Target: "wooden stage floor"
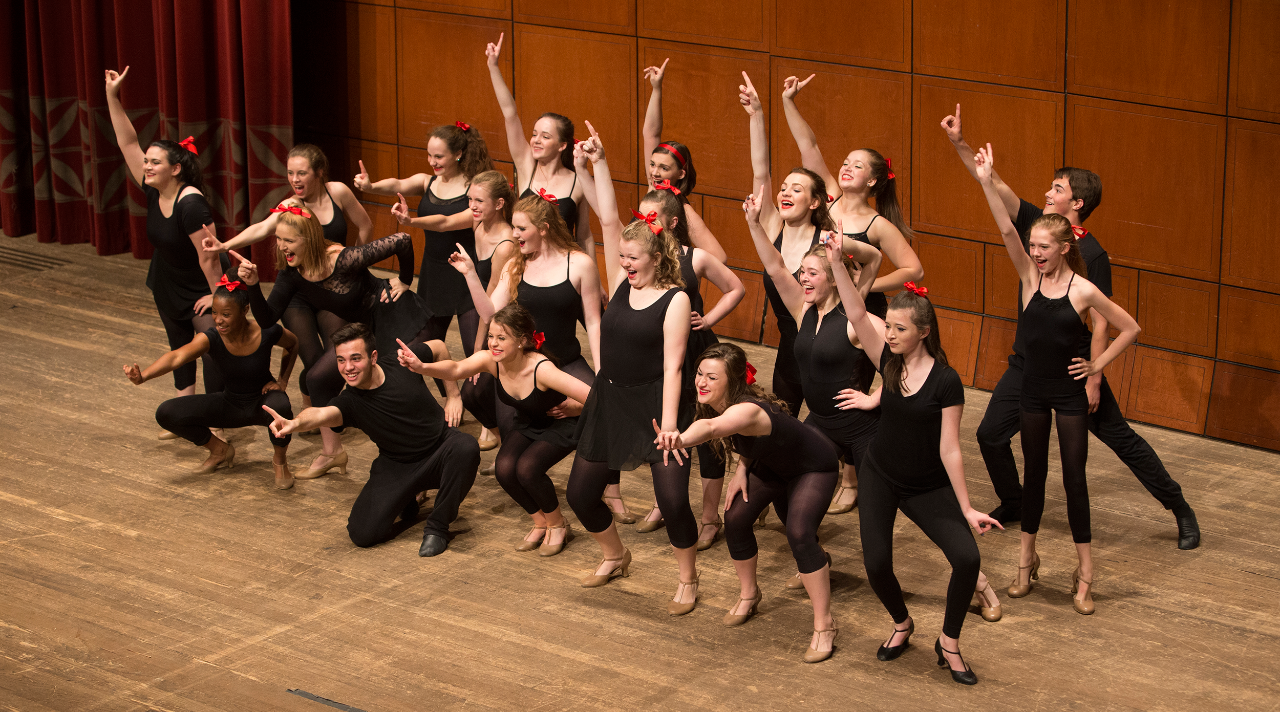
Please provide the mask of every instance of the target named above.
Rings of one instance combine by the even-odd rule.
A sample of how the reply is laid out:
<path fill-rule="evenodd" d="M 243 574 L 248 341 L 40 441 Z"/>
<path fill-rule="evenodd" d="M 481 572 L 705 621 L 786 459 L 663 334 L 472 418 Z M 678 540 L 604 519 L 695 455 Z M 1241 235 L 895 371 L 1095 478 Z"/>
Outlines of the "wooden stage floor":
<path fill-rule="evenodd" d="M 1177 552 L 1175 524 L 1108 449 L 1093 439 L 1089 473 L 1095 538 L 1097 614 L 1082 618 L 1069 605 L 1074 558 L 1060 482 L 1051 484 L 1041 542 L 1042 578 L 1031 596 L 1011 601 L 1003 593 L 1016 568 L 1017 531 L 981 537 L 984 566 L 1004 602 L 1004 620 L 987 624 L 975 613 L 966 620 L 962 650 L 982 681 L 973 689 L 956 685 L 935 664 L 931 645 L 939 630 L 948 569 L 939 551 L 902 516 L 897 526 L 897 569 L 918 624 L 913 646 L 898 662 L 880 663 L 873 656 L 892 623 L 865 581 L 854 513 L 826 518 L 820 536 L 834 557 L 833 608 L 841 629 L 834 658 L 818 666 L 799 661 L 810 639 L 811 613 L 805 596 L 782 587 L 796 568 L 775 518 L 760 535 L 763 600 L 759 616 L 737 630 L 719 624 L 739 590 L 723 541 L 702 555 L 700 608 L 684 618 L 668 618 L 664 605 L 675 589 L 676 569 L 664 531 L 643 535 L 621 528 L 636 558 L 631 577 L 591 591 L 577 585 L 599 560 L 596 546 L 583 536 L 553 559 L 513 552 L 529 521 L 491 478 L 481 477 L 463 505 L 450 550 L 437 558 L 419 559 L 420 524 L 390 543 L 360 551 L 347 540 L 345 519 L 376 450 L 358 430 L 345 436 L 352 469 L 279 492 L 272 487 L 269 444 L 262 428 L 230 432 L 239 454 L 235 468 L 202 477 L 184 474 L 202 460 L 201 451 L 183 441 L 157 442 L 153 411 L 172 391 L 168 377 L 134 388 L 120 372 L 124 362 L 147 363 L 164 351 L 164 335 L 144 282 L 147 263 L 128 256 L 96 257 L 89 246 L 51 247 L 27 238 L 0 240 L 0 558 L 0 710 L 333 710 L 290 691 L 299 690 L 360 710 L 495 709 L 850 709 L 861 704 L 890 709 L 1150 710 L 1275 709 L 1280 706 L 1280 610 L 1279 455 L 1143 425 L 1136 428 L 1152 442 L 1198 512 L 1205 543 L 1195 552 Z M 970 389 L 961 436 L 975 506 L 996 504 L 973 437 L 988 394 Z M 653 495 L 645 474 L 623 475 L 629 508 L 643 514 Z M 302 437 L 289 453 L 296 470 L 319 450 L 318 437 Z M 750 347 L 766 384 L 772 350 Z M 562 493 L 569 461 L 552 471 Z"/>

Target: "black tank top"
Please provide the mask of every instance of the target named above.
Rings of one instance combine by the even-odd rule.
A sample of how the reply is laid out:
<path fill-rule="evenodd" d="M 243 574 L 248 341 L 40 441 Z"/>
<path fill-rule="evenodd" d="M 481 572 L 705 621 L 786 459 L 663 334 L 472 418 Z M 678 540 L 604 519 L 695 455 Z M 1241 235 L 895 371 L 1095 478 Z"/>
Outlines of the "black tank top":
<path fill-rule="evenodd" d="M 1019 331 L 1023 333 L 1023 342 L 1025 349 L 1025 375 L 1045 379 L 1072 379 L 1068 369 L 1078 354 L 1079 345 L 1087 333 L 1087 329 L 1069 300 L 1070 287 L 1074 280 L 1074 273 L 1068 283 L 1067 291 L 1061 298 L 1049 299 L 1039 290 L 1043 280 L 1042 274 L 1037 288 L 1019 318 Z"/>
<path fill-rule="evenodd" d="M 325 194 L 329 197 L 333 211 L 333 215 L 330 222 L 322 225 L 322 233 L 325 239 L 345 246 L 348 226 L 343 213 L 337 203 L 333 199 L 328 190 L 327 185 L 325 185 Z"/>
<path fill-rule="evenodd" d="M 630 386 L 652 383 L 663 377 L 664 353 L 664 334 L 663 325 L 668 305 L 680 289 L 670 288 L 652 304 L 640 310 L 633 309 L 628 301 L 632 286 L 625 279 L 619 286 L 609 303 L 601 322 L 601 360 L 600 375 L 617 385 Z"/>
<path fill-rule="evenodd" d="M 584 320 L 581 296 L 573 286 L 569 276 L 570 253 L 566 258 L 566 276 L 563 282 L 547 287 L 531 285 L 522 278 L 518 284 L 516 301 L 530 312 L 539 331 L 543 332 L 545 340 L 541 351 L 555 356 L 562 366 L 581 358 L 581 347 L 577 337 L 576 322 Z"/>
<path fill-rule="evenodd" d="M 867 311 L 883 319 L 886 317 L 888 300 L 886 296 L 883 292 L 870 292 L 865 301 Z M 863 232 L 845 233 L 846 237 L 871 245 L 868 234 L 871 226 L 879 216 L 877 213 L 867 225 Z"/>
<path fill-rule="evenodd" d="M 498 247 L 505 243 L 512 242 L 511 240 L 502 240 L 494 249 L 487 258 L 475 261 L 475 271 L 482 286 L 487 289 L 492 276 L 492 261 Z"/>
<path fill-rule="evenodd" d="M 461 244 L 474 262 L 476 260 L 474 230 L 470 227 L 461 229 L 439 232 L 425 231 L 426 237 L 423 263 L 429 260 L 447 264 L 449 256 L 456 251 L 455 243 Z M 430 189 L 437 177 L 432 175 L 417 209 L 419 217 L 436 215 L 451 216 L 468 210 L 469 204 L 467 193 L 451 198 L 446 199 L 436 196 Z"/>
<path fill-rule="evenodd" d="M 818 310 L 816 306 L 808 309 L 803 316 L 794 347 L 795 356 L 798 363 L 804 398 L 811 412 L 821 416 L 832 417 L 850 414 L 850 411 L 838 409 L 834 397 L 841 389 L 852 388 L 865 392 L 870 384 L 859 383 L 858 374 L 865 372 L 859 368 L 861 361 L 867 358 L 864 352 L 851 344 L 847 332 L 848 321 L 840 305 L 824 315 L 819 329 L 818 322 Z"/>
<path fill-rule="evenodd" d="M 238 399 L 255 400 L 262 394 L 262 387 L 275 380 L 271 372 L 271 352 L 282 336 L 283 327 L 277 323 L 261 329 L 260 346 L 251 354 L 243 356 L 234 355 L 228 349 L 216 328 L 210 328 L 204 332 L 210 343 L 209 356 L 219 369 L 225 380 L 225 394 Z"/>
<path fill-rule="evenodd" d="M 731 437 L 736 452 L 752 460 L 751 472 L 759 477 L 767 479 L 790 479 L 812 472 L 832 472 L 838 469 L 838 455 L 831 441 L 816 429 L 801 422 L 796 418 L 784 412 L 775 404 L 753 399 L 747 401 L 758 406 L 769 415 L 772 430 L 769 436 L 747 436 L 736 434 Z"/>
<path fill-rule="evenodd" d="M 546 414 L 548 410 L 562 403 L 567 397 L 563 394 L 551 389 L 539 390 L 537 386 L 537 370 L 548 360 L 544 359 L 535 364 L 533 378 L 533 391 L 526 397 L 522 399 L 517 399 L 506 390 L 499 375 L 497 379 L 498 388 L 497 393 L 499 400 L 503 403 L 515 409 L 525 417 L 530 427 L 538 429 L 545 429 L 550 427 L 556 419 Z"/>
<path fill-rule="evenodd" d="M 770 276 L 766 273 L 763 277 L 764 290 L 775 315 L 778 329 L 782 334 L 782 342 L 786 343 L 787 338 L 793 338 L 797 331 L 797 325 L 789 310 L 781 298 Z M 819 243 L 821 228 L 815 227 L 811 241 L 810 249 Z M 774 243 L 774 248 L 781 252 L 784 232 L 780 232 Z M 794 274 L 798 275 L 799 270 Z"/>
<path fill-rule="evenodd" d="M 576 184 L 577 177 L 575 171 L 572 185 L 568 196 L 556 196 L 556 208 L 564 220 L 571 234 L 576 235 L 576 229 L 578 222 L 578 207 L 571 197 Z M 519 197 L 524 198 L 530 196 L 538 195 L 532 188 L 532 177 L 529 184 Z"/>
<path fill-rule="evenodd" d="M 682 277 L 685 283 L 684 291 L 689 296 L 691 303 L 691 310 L 700 314 L 704 314 L 704 302 L 700 291 L 701 282 L 693 266 L 693 253 L 696 248 L 691 246 L 683 248 L 679 261 Z"/>

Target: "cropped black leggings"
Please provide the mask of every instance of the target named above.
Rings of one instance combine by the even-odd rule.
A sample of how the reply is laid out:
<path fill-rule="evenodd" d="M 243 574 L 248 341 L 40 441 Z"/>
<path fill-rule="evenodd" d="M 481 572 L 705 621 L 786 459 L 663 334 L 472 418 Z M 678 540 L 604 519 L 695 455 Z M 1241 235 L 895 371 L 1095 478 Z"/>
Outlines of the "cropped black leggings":
<path fill-rule="evenodd" d="M 159 315 L 165 330 L 170 350 L 175 350 L 189 344 L 197 333 L 201 333 L 215 326 L 211 312 L 207 312 L 201 315 L 194 315 L 189 319 L 172 319 L 161 312 Z M 201 357 L 206 393 L 217 393 L 224 389 L 222 374 L 207 352 Z M 172 370 L 175 388 L 181 390 L 195 385 L 197 372 L 197 367 L 194 361 Z"/>
<path fill-rule="evenodd" d="M 502 488 L 530 515 L 539 512 L 548 513 L 559 508 L 559 502 L 553 482 L 547 474 L 549 469 L 573 451 L 572 447 L 558 446 L 547 442 L 534 440 L 519 432 L 512 431 L 506 434 L 495 461 L 495 476 Z"/>
<path fill-rule="evenodd" d="M 283 326 L 295 335 L 299 342 L 299 354 L 304 365 L 300 378 L 300 389 L 303 394 L 310 396 L 314 407 L 323 407 L 343 389 L 344 382 L 338 370 L 332 336 L 336 331 L 346 325 L 347 321 L 328 311 L 314 311 L 303 302 L 295 301 L 284 313 L 281 319 Z"/>
<path fill-rule="evenodd" d="M 909 615 L 899 583 L 893 570 L 893 530 L 897 512 L 900 508 L 943 552 L 952 568 L 947 594 L 942 632 L 949 637 L 958 638 L 976 586 L 981 564 L 980 554 L 952 488 L 947 486 L 919 495 L 902 498 L 881 473 L 871 457 L 866 457 L 859 473 L 860 531 L 864 563 L 870 585 L 897 625 L 904 622 Z"/>
<path fill-rule="evenodd" d="M 783 502 L 782 511 L 786 511 L 785 527 L 789 545 L 801 573 L 813 573 L 826 565 L 825 553 L 818 540 L 817 530 L 825 514 L 838 478 L 838 471 L 806 473 L 790 480 L 760 478 L 754 473 L 748 475 L 746 502 L 740 493 L 728 505 L 724 513 L 726 540 L 731 558 L 739 561 L 748 560 L 758 555 L 758 546 L 754 531 L 754 525 L 760 514 L 772 503 Z"/>
<path fill-rule="evenodd" d="M 684 549 L 695 546 L 699 527 L 691 509 L 688 487 L 691 463 L 685 459 L 683 464 L 677 464 L 672 456 L 670 464 L 654 463 L 650 465 L 656 499 L 664 517 L 670 542 L 676 548 Z M 611 510 L 601 499 L 608 484 L 619 482 L 620 471 L 609 468 L 607 463 L 589 461 L 579 456 L 575 457 L 567 485 L 567 500 L 572 510 L 586 529 L 593 533 L 604 532 L 613 522 Z"/>
<path fill-rule="evenodd" d="M 1068 415 L 1058 412 L 1056 418 L 1068 520 L 1074 543 L 1091 543 L 1091 518 L 1086 473 L 1088 448 L 1089 418 L 1088 414 Z M 1021 437 L 1024 460 L 1024 486 L 1021 531 L 1033 534 L 1038 532 L 1044 511 L 1048 470 L 1050 427 L 1053 416 L 1050 412 L 1033 413 L 1023 409 L 1021 413 Z"/>
<path fill-rule="evenodd" d="M 207 445 L 212 436 L 209 428 L 231 428 L 257 425 L 268 426 L 273 419 L 261 406 L 266 405 L 287 419 L 292 418 L 293 413 L 288 395 L 280 391 L 272 391 L 254 400 L 228 397 L 225 393 L 203 394 L 177 397 L 166 401 L 158 407 L 155 418 L 161 427 L 182 437 L 199 446 Z M 290 434 L 280 438 L 270 434 L 268 429 L 269 438 L 274 446 L 282 447 L 287 446 L 291 438 Z"/>

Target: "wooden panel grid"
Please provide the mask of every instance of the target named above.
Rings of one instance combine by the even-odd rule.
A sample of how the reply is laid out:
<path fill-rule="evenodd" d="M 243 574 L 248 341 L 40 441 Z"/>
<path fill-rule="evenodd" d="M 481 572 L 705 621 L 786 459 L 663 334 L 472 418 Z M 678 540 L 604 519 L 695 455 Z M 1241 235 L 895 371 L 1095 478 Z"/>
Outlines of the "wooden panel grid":
<path fill-rule="evenodd" d="M 1214 364 L 1211 360 L 1138 346 L 1134 354 L 1134 362 L 1126 414 L 1130 417 L 1155 424 L 1195 433 L 1203 433 L 1213 375 Z"/>
<path fill-rule="evenodd" d="M 1168 276 L 1144 271 L 1140 276 L 1139 299 L 1143 331 L 1139 337 L 1139 343 L 1210 357 L 1214 356 L 1216 348 L 1219 288 L 1217 284 Z"/>
<path fill-rule="evenodd" d="M 1066 41 L 1066 0 L 1031 2 L 1020 0 L 916 0 L 913 4 L 914 14 L 913 70 L 918 73 L 1055 91 L 1063 91 Z"/>

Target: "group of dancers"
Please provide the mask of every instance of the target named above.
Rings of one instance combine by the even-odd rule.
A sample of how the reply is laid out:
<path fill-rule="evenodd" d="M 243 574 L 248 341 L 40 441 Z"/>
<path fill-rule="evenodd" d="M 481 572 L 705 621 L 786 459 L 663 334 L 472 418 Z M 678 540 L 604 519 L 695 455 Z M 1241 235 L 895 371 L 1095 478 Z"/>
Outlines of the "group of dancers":
<path fill-rule="evenodd" d="M 427 490 L 438 490 L 418 553 L 433 557 L 449 547 L 449 528 L 477 475 L 481 450 L 499 447 L 491 473 L 534 524 L 515 550 L 556 556 L 576 537 L 547 471 L 572 454 L 566 504 L 600 548 L 602 561 L 580 584 L 596 588 L 628 574 L 634 562 L 617 525 L 648 532 L 665 527 L 679 569 L 669 614 L 691 613 L 699 600 L 698 553 L 724 537 L 741 586 L 723 624 L 740 626 L 755 615 L 761 600 L 754 526 L 771 504 L 783 525 L 799 571 L 786 587 L 807 590 L 815 620 L 805 662 L 829 659 L 839 630 L 830 605 L 830 557 L 818 539 L 823 517 L 858 509 L 863 562 L 872 588 L 892 617 L 893 630 L 876 657 L 891 661 L 907 650 L 914 627 L 893 567 L 893 526 L 900 509 L 941 549 L 952 567 L 936 658 L 957 683 L 975 684 L 978 678 L 960 656 L 959 638 L 973 595 L 985 620 L 1000 620 L 1001 602 L 984 574 L 974 536 L 1021 520 L 1021 550 L 1008 596 L 1028 596 L 1041 569 L 1035 546 L 1044 504 L 1051 416 L 1056 416 L 1069 523 L 1079 560 L 1072 578 L 1073 608 L 1085 616 L 1095 612 L 1086 465 L 1089 431 L 1111 447 L 1177 519 L 1182 550 L 1200 543 L 1194 514 L 1154 452 L 1125 422 L 1101 373 L 1140 333 L 1136 321 L 1111 301 L 1108 255 L 1082 224 L 1102 198 L 1100 180 L 1088 170 L 1064 167 L 1055 174 L 1042 206 L 1021 200 L 998 178 L 990 143 L 974 152 L 962 137 L 959 105 L 941 126 L 984 192 L 1021 283 L 1017 342 L 976 436 L 1001 504 L 988 515 L 973 509 L 967 489 L 959 433 L 965 391 L 940 342 L 938 322 L 898 199 L 891 160 L 870 148 L 851 150 L 833 174 L 795 100 L 814 77 L 784 81 L 783 108 L 804 163 L 773 184 L 767 128 L 757 92 L 745 72 L 738 96 L 751 128 L 752 190 L 742 205 L 781 337 L 769 392 L 739 346 L 718 342 L 713 329 L 746 294 L 722 247 L 687 200 L 697 186 L 692 151 L 662 134 L 662 86 L 667 63 L 643 70 L 652 87 L 643 129 L 649 190 L 623 225 L 603 140 L 588 122 L 589 138 L 578 142 L 569 118 L 546 112 L 527 134 L 498 66 L 502 37 L 485 51 L 515 167 L 514 183 L 495 170 L 477 129 L 463 122 L 433 129 L 426 145 L 432 173 L 374 180 L 362 164 L 350 187 L 330 179 L 324 152 L 308 144 L 291 149 L 286 168 L 293 193 L 260 222 L 224 243 L 215 236 L 193 140 L 140 145 L 118 95 L 127 72 L 106 71 L 107 105 L 130 175 L 147 193 L 147 234 L 155 249 L 148 278 L 172 350 L 146 368 L 124 368 L 135 385 L 172 371 L 178 394 L 156 411 L 162 438 L 183 438 L 209 451 L 198 473 L 232 466 L 236 453 L 221 429 L 257 425 L 269 428 L 276 488 L 348 467 L 341 434 L 346 425 L 362 429 L 379 449 L 348 520 L 349 538 L 362 548 L 389 540 L 416 523 Z M 372 240 L 372 223 L 353 191 L 397 196 L 391 212 L 403 227 L 426 231 L 420 261 L 406 232 Z M 648 465 L 656 503 L 642 520 L 626 509 L 619 473 Z M 269 297 L 260 292 L 257 266 L 234 250 L 275 235 L 278 277 Z M 286 458 L 292 434 L 317 430 L 323 449 L 305 471 L 293 473 Z M 689 501 L 690 450 L 697 454 L 703 497 L 699 519 Z M 601 217 L 605 290 L 600 282 L 588 209 Z M 466 357 L 454 361 L 442 339 L 456 317 Z M 303 409 L 295 413 L 285 390 L 298 356 Z M 1026 482 L 1020 485 L 1009 441 L 1021 430 Z M 465 410 L 485 427 L 479 441 L 455 429 Z M 399 275 L 383 280 L 368 269 L 395 255 Z M 724 295 L 708 310 L 700 295 L 704 279 Z M 194 394 L 197 358 L 203 360 L 205 394 Z M 278 377 L 270 372 L 272 347 L 283 349 Z M 442 408 L 423 377 L 431 377 L 445 400 Z M 360 244 L 345 245 L 349 225 L 356 227 Z M 590 363 L 576 334 L 584 326 Z M 405 196 L 421 196 L 414 216 Z M 879 276 L 886 256 L 895 269 Z"/>

